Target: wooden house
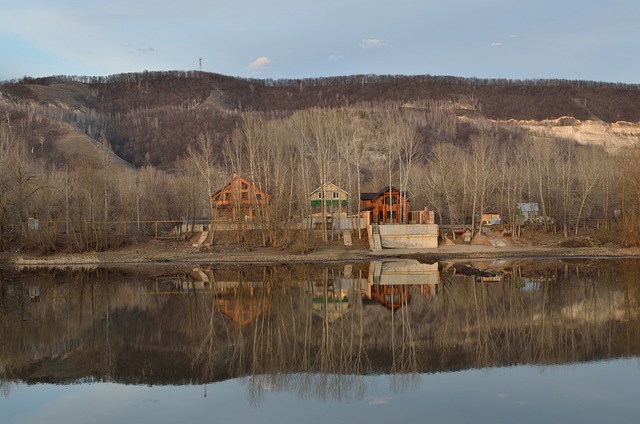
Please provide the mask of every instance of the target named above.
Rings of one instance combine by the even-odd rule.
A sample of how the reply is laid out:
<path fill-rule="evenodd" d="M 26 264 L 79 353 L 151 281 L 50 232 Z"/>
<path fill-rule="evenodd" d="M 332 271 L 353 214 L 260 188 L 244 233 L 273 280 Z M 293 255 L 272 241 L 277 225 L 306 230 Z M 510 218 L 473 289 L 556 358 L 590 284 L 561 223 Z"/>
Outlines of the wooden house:
<path fill-rule="evenodd" d="M 371 222 L 376 223 L 409 223 L 409 202 L 405 192 L 401 192 L 393 187 L 386 187 L 377 193 L 361 193 L 361 211 L 371 211 Z"/>
<path fill-rule="evenodd" d="M 268 206 L 270 195 L 262 190 L 252 182 L 242 177 L 236 173 L 233 173 L 231 178 L 224 187 L 213 194 L 211 199 L 213 207 L 213 222 L 239 222 L 237 221 L 251 222 L 263 220 L 268 220 Z"/>
<path fill-rule="evenodd" d="M 347 210 L 348 199 L 349 193 L 332 183 L 328 182 L 312 191 L 309 195 L 309 200 L 311 207 L 314 212 L 328 212 L 332 214 L 346 212 Z"/>

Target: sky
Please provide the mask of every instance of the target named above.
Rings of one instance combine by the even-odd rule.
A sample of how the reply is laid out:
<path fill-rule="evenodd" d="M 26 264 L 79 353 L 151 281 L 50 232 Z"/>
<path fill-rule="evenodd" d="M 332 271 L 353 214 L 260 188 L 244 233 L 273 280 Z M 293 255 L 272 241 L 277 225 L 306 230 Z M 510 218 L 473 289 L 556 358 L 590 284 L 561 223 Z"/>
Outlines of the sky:
<path fill-rule="evenodd" d="M 314 0 L 115 0 L 96 2 L 84 0 L 0 0 L 0 82 L 17 78 L 57 75 L 80 76 L 100 76 L 139 71 L 199 70 L 246 78 L 309 78 L 361 74 L 396 75 L 443 75 L 484 78 L 584 80 L 640 84 L 640 0 L 585 1 L 581 0 Z"/>

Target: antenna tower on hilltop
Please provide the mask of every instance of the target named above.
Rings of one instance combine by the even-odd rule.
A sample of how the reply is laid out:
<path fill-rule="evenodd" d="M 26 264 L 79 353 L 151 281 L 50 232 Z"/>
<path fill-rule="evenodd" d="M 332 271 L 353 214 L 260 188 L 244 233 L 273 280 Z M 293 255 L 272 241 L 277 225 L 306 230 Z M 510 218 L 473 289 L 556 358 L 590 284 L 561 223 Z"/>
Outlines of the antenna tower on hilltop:
<path fill-rule="evenodd" d="M 199 71 L 202 72 L 202 60 L 203 59 L 199 58 Z"/>

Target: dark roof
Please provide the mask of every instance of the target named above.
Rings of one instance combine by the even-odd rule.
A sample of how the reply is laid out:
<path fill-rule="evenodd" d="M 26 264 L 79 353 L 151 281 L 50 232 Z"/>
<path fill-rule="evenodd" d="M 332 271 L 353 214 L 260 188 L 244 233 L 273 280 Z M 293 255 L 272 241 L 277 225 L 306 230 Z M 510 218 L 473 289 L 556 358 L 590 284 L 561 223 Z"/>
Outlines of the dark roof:
<path fill-rule="evenodd" d="M 406 192 L 401 192 L 396 188 L 392 186 L 386 186 L 380 191 L 379 191 L 377 195 L 380 196 L 389 191 L 395 191 L 402 194 L 402 195 L 406 195 Z"/>
<path fill-rule="evenodd" d="M 397 188 L 393 187 L 386 186 L 380 191 L 376 193 L 367 192 L 365 193 L 361 193 L 360 199 L 363 200 L 368 200 L 372 201 L 388 192 L 389 191 L 395 191 L 399 193 L 403 196 L 407 197 L 408 193 L 406 192 L 401 192 Z"/>

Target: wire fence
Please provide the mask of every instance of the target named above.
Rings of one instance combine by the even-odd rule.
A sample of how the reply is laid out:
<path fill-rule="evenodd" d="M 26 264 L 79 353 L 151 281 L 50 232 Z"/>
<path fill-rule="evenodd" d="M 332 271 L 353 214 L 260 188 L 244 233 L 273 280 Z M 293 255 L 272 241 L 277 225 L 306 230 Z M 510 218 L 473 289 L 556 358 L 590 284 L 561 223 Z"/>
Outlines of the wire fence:
<path fill-rule="evenodd" d="M 181 232 L 184 222 L 183 220 L 143 220 L 129 221 L 123 220 L 103 222 L 95 221 L 69 221 L 51 220 L 43 221 L 30 219 L 29 221 L 19 225 L 15 224 L 8 227 L 9 231 L 27 233 L 35 231 L 56 234 L 82 233 L 86 234 L 95 233 L 108 233 L 117 236 L 125 236 L 135 234 L 142 234 L 158 238 L 170 236 L 178 236 Z"/>

